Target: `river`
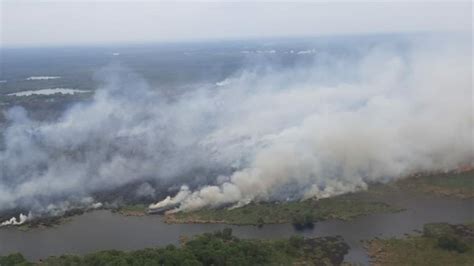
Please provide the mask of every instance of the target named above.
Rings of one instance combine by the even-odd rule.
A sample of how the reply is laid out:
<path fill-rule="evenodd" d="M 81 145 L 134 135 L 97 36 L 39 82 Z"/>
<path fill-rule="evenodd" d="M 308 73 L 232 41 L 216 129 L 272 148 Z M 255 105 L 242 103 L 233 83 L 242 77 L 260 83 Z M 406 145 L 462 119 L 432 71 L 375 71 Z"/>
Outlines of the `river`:
<path fill-rule="evenodd" d="M 366 265 L 369 261 L 361 241 L 371 239 L 375 237 L 398 237 L 421 230 L 424 223 L 437 222 L 462 223 L 474 220 L 473 213 L 474 200 L 466 200 L 417 196 L 406 197 L 403 194 L 389 200 L 407 210 L 396 213 L 375 214 L 357 218 L 351 221 L 330 220 L 316 223 L 313 229 L 298 231 L 290 224 L 266 225 L 261 228 L 253 226 L 232 226 L 220 224 L 164 224 L 162 217 L 157 215 L 137 217 L 133 216 L 125 216 L 104 210 L 93 211 L 72 218 L 72 220 L 57 227 L 21 231 L 13 227 L 9 227 L 0 229 L 0 255 L 4 255 L 14 252 L 20 252 L 29 259 L 35 261 L 52 255 L 71 254 L 83 254 L 106 249 L 132 250 L 178 243 L 181 235 L 190 236 L 229 227 L 233 229 L 234 235 L 243 238 L 252 238 L 267 239 L 287 237 L 298 234 L 310 237 L 334 235 L 341 235 L 351 248 L 344 260 L 359 263 Z"/>

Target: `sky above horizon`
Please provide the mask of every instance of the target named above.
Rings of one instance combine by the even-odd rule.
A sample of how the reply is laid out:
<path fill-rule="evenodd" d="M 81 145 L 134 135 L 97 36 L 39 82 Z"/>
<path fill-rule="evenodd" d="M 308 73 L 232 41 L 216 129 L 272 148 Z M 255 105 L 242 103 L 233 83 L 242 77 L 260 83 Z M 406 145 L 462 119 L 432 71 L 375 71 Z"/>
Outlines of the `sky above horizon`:
<path fill-rule="evenodd" d="M 472 31 L 472 5 L 471 1 L 459 2 L 442 1 L 438 2 L 381 1 L 376 3 L 359 1 L 345 2 L 323 2 L 319 1 L 305 2 L 252 2 L 248 1 L 234 2 L 205 2 L 201 1 L 185 2 L 143 1 L 139 2 L 102 0 L 93 2 L 72 0 L 55 1 L 7 0 L 1 0 L 1 46 L 5 47 L 28 46 L 96 44 L 130 42 L 138 43 L 221 39 L 258 38 L 374 33 L 432 31 Z"/>

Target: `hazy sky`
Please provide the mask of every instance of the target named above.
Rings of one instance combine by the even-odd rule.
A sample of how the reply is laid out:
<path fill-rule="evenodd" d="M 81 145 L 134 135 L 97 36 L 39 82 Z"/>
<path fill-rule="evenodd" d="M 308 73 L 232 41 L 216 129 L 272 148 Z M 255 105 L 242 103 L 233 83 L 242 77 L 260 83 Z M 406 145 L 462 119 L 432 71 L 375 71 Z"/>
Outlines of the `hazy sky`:
<path fill-rule="evenodd" d="M 462 2 L 444 1 L 440 2 L 386 1 L 376 3 L 359 1 L 345 2 L 269 2 L 208 2 L 196 1 L 192 2 L 134 1 L 46 1 L 1 0 L 1 46 L 21 46 L 106 43 L 111 42 L 135 42 L 168 41 L 282 36 L 309 36 L 325 34 L 364 33 L 382 32 L 421 31 L 472 30 L 472 5 L 470 1 Z"/>

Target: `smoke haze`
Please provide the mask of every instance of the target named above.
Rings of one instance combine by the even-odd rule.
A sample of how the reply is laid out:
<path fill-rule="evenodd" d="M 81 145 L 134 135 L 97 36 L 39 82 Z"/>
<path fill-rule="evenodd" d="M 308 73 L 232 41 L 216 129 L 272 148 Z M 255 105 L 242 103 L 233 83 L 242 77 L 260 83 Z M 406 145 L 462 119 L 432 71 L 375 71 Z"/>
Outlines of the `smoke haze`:
<path fill-rule="evenodd" d="M 403 49 L 380 42 L 367 49 L 350 48 L 357 56 L 335 56 L 327 51 L 315 49 L 312 53 L 300 54 L 310 59 L 292 67 L 281 68 L 265 62 L 251 65 L 215 85 L 194 84 L 191 89 L 171 96 L 158 89 L 150 87 L 147 82 L 123 66 L 115 65 L 104 68 L 97 76 L 103 83 L 90 101 L 73 105 L 56 122 L 39 122 L 31 119 L 22 107 L 13 107 L 6 114 L 9 124 L 3 133 L 5 148 L 0 151 L 0 210 L 23 208 L 39 213 L 49 213 L 53 210 L 94 204 L 93 193 L 138 183 L 137 195 L 151 196 L 169 189 L 177 194 L 150 206 L 157 207 L 180 204 L 174 211 L 188 211 L 204 207 L 241 206 L 252 201 L 297 200 L 313 197 L 323 198 L 366 188 L 369 182 L 381 182 L 423 171 L 443 171 L 472 163 L 473 136 L 471 43 L 467 40 L 444 44 L 432 40 L 408 42 Z"/>

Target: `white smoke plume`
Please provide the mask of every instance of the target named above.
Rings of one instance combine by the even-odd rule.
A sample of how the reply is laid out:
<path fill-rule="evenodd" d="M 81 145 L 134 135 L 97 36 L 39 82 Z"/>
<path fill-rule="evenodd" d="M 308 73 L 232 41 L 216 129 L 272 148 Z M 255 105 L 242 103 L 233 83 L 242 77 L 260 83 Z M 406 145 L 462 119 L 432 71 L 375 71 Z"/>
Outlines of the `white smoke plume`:
<path fill-rule="evenodd" d="M 172 198 L 168 196 L 163 200 L 155 204 L 148 205 L 150 209 L 157 209 L 162 207 L 171 206 L 175 205 L 181 202 L 185 199 L 189 197 L 190 193 L 190 189 L 186 186 L 182 186 L 179 192 Z"/>
<path fill-rule="evenodd" d="M 182 187 L 178 194 L 150 206 L 154 208 L 179 205 L 175 211 L 186 211 L 204 207 L 241 206 L 251 201 L 296 200 L 312 197 L 327 197 L 365 188 L 369 182 L 381 182 L 421 171 L 446 170 L 473 163 L 473 139 L 471 41 L 446 44 L 437 41 L 406 41 L 402 48 L 382 42 L 368 47 L 346 46 L 342 56 L 323 50 L 307 55 L 313 62 L 281 68 L 269 64 L 262 67 L 250 67 L 227 78 L 233 82 L 203 85 L 175 94 L 160 88 L 151 88 L 139 77 L 122 68 L 110 67 L 99 73 L 104 85 L 96 91 L 92 101 L 74 105 L 56 122 L 39 122 L 31 120 L 24 109 L 16 107 L 7 112 L 9 125 L 4 132 L 5 148 L 0 151 L 0 211 L 18 207 L 48 211 L 49 205 L 61 210 L 98 192 L 134 184 L 143 184 L 135 193 L 148 196 L 161 187 L 152 187 L 153 181 L 171 187 Z"/>
<path fill-rule="evenodd" d="M 92 209 L 98 209 L 104 206 L 103 205 L 101 202 L 95 202 L 97 203 L 93 203 L 91 206 Z"/>
<path fill-rule="evenodd" d="M 162 206 L 169 202 L 181 205 L 170 212 L 195 210 L 204 207 L 213 207 L 231 204 L 238 207 L 252 201 L 266 201 L 285 195 L 293 199 L 302 199 L 312 197 L 323 198 L 366 188 L 368 182 L 381 181 L 424 171 L 446 171 L 463 165 L 472 164 L 473 156 L 472 76 L 471 57 L 468 51 L 439 50 L 435 54 L 426 47 L 427 51 L 414 53 L 409 59 L 377 50 L 365 57 L 359 65 L 362 79 L 354 83 L 342 83 L 329 86 L 319 86 L 305 80 L 285 85 L 274 81 L 264 85 L 284 87 L 276 91 L 272 88 L 264 89 L 239 102 L 236 109 L 250 112 L 231 121 L 209 137 L 214 140 L 229 139 L 221 145 L 227 146 L 240 137 L 248 140 L 237 143 L 254 147 L 251 158 L 247 166 L 235 172 L 220 184 L 206 186 L 189 194 L 189 190 L 180 191 L 175 198 L 169 198 L 156 204 Z"/>
<path fill-rule="evenodd" d="M 18 220 L 17 219 L 16 217 L 12 217 L 12 218 L 1 223 L 0 222 L 0 227 L 7 226 L 17 225 L 21 225 L 32 218 L 31 213 L 29 215 L 25 215 L 21 213 Z"/>

